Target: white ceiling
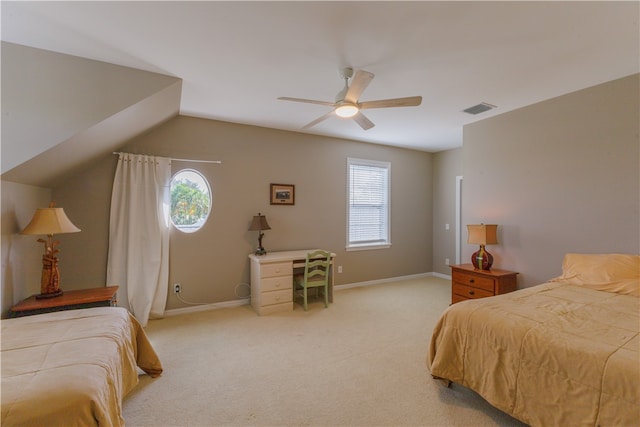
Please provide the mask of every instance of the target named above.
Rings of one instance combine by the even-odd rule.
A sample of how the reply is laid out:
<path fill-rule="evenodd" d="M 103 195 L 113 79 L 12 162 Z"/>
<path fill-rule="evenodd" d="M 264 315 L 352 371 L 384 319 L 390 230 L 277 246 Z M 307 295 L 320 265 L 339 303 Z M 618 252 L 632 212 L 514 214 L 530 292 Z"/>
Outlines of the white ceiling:
<path fill-rule="evenodd" d="M 343 84 L 338 70 L 346 66 L 370 71 L 376 76 L 362 96 L 361 101 L 421 95 L 424 103 L 418 107 L 367 110 L 365 114 L 377 125 L 366 132 L 351 120 L 331 118 L 305 132 L 418 149 L 432 152 L 462 146 L 462 125 L 570 92 L 639 72 L 639 3 L 635 1 L 620 2 L 362 2 L 265 2 L 145 2 L 1 2 L 2 40 L 15 43 L 175 76 L 183 79 L 181 114 L 294 131 L 328 111 L 326 106 L 279 101 L 278 96 L 308 98 L 332 102 Z M 499 107 L 473 117 L 461 111 L 483 101 Z"/>

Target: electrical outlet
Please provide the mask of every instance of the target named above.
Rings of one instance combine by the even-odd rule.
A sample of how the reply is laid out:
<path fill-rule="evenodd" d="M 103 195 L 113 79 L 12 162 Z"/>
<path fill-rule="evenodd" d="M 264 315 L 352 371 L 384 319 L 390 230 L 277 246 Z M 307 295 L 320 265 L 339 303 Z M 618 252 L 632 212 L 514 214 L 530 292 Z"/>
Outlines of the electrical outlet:
<path fill-rule="evenodd" d="M 445 258 L 445 265 L 448 265 L 446 266 L 450 265 L 450 260 L 449 258 Z"/>
<path fill-rule="evenodd" d="M 339 267 L 338 265 L 338 273 L 341 274 L 343 272 L 341 264 Z"/>
<path fill-rule="evenodd" d="M 175 294 L 179 294 L 181 291 L 181 284 L 179 283 L 175 283 L 173 286 L 174 295 Z"/>

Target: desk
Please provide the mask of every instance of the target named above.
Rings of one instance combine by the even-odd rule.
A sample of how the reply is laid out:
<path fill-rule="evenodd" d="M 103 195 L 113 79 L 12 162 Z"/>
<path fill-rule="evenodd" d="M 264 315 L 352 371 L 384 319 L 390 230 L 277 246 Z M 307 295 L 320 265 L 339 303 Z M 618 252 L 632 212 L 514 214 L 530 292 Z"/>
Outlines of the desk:
<path fill-rule="evenodd" d="M 265 255 L 250 254 L 251 266 L 251 304 L 255 311 L 260 315 L 293 310 L 293 278 L 295 270 L 302 269 L 305 265 L 307 254 L 318 249 L 275 252 L 270 252 Z M 329 301 L 333 303 L 333 285 L 334 281 L 333 268 L 330 268 L 329 293 Z M 336 254 L 331 252 L 331 265 L 333 265 Z"/>
<path fill-rule="evenodd" d="M 45 299 L 37 299 L 34 295 L 20 302 L 11 308 L 11 312 L 14 317 L 18 317 L 51 312 L 84 308 L 112 306 L 117 306 L 116 295 L 119 286 L 108 286 L 103 287 L 87 289 L 64 291 L 63 295 L 56 297 Z"/>

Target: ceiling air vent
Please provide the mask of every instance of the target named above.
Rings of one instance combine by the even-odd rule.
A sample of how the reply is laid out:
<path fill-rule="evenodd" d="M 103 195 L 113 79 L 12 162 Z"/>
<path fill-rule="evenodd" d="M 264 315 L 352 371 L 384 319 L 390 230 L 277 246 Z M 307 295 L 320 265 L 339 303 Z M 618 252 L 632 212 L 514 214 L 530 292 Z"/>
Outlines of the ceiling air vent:
<path fill-rule="evenodd" d="M 469 114 L 476 115 L 492 109 L 497 107 L 496 106 L 486 103 L 482 102 L 484 103 L 481 103 L 463 110 L 465 112 Z"/>

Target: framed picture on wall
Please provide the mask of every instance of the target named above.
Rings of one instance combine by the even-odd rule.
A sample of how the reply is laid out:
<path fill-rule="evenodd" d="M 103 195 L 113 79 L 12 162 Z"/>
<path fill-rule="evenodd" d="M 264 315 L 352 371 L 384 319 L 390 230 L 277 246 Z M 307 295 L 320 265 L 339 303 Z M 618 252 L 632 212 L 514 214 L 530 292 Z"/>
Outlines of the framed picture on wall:
<path fill-rule="evenodd" d="M 295 186 L 287 184 L 270 184 L 270 205 L 294 205 L 295 199 Z"/>

